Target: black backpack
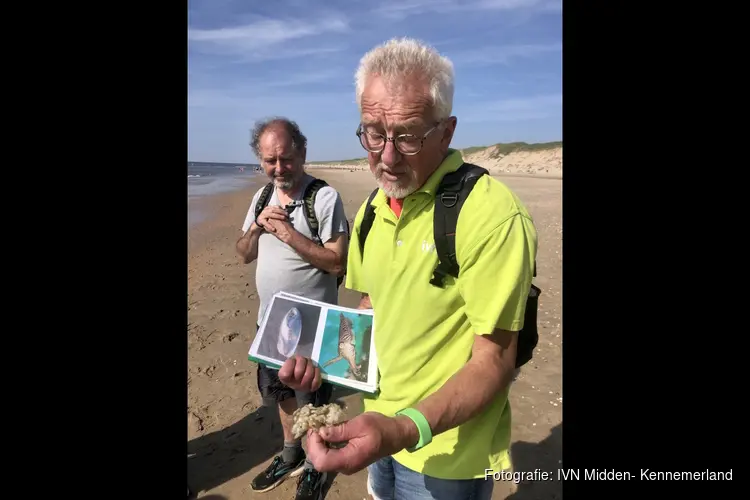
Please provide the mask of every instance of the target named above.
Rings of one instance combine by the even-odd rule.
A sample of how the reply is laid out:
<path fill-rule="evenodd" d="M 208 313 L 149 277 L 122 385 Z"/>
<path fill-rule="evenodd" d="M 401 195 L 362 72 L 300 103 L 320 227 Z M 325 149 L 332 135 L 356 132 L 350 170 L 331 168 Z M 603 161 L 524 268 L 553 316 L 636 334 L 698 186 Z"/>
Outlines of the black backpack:
<path fill-rule="evenodd" d="M 460 209 L 481 175 L 489 175 L 488 170 L 472 164 L 464 163 L 459 169 L 444 176 L 437 190 L 433 223 L 435 246 L 438 257 L 438 263 L 430 280 L 431 285 L 443 288 L 445 277 L 449 275 L 457 278 L 459 274 L 459 266 L 456 259 L 455 236 Z M 528 295 L 524 319 L 524 327 L 519 333 L 515 368 L 519 368 L 531 360 L 535 348 L 538 342 L 537 316 L 538 312 L 538 300 L 541 290 L 532 284 Z M 366 239 L 375 219 L 375 211 L 371 204 L 378 191 L 376 188 L 369 196 L 360 228 L 359 243 L 361 254 L 364 255 Z M 532 275 L 536 278 L 536 261 Z"/>
<path fill-rule="evenodd" d="M 314 207 L 316 195 L 320 189 L 328 185 L 323 179 L 314 179 L 305 189 L 303 196 L 303 206 L 306 220 L 314 241 L 321 246 L 323 245 L 318 233 L 319 227 L 319 222 L 315 213 Z M 264 188 L 257 201 L 255 208 L 255 216 L 256 220 L 262 211 L 270 201 L 274 186 L 270 181 Z M 337 287 L 340 287 L 345 277 L 340 275 L 337 279 Z M 350 231 L 348 219 L 347 221 L 347 231 Z"/>

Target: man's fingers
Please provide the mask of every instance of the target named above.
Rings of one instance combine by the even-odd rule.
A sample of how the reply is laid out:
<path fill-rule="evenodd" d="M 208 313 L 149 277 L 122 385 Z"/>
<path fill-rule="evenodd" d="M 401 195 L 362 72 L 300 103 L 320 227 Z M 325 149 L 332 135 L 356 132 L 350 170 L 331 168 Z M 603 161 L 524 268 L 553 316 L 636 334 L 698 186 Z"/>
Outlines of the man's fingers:
<path fill-rule="evenodd" d="M 296 361 L 294 368 L 294 380 L 298 383 L 303 380 L 307 367 L 307 360 L 299 355 L 295 355 L 294 357 Z"/>
<path fill-rule="evenodd" d="M 290 381 L 294 375 L 296 367 L 296 361 L 295 357 L 291 357 L 286 360 L 279 370 L 279 378 L 282 382 L 286 383 Z"/>
<path fill-rule="evenodd" d="M 307 456 L 318 471 L 325 472 L 318 466 L 325 463 L 325 457 L 330 451 L 321 437 L 318 432 L 312 429 L 309 429 L 307 435 Z"/>
<path fill-rule="evenodd" d="M 307 446 L 308 448 L 307 455 L 315 468 L 320 472 L 335 472 L 342 471 L 346 466 L 345 460 L 342 461 L 341 450 L 331 449 L 326 444 L 321 436 L 318 432 L 311 429 L 307 435 Z"/>
<path fill-rule="evenodd" d="M 317 471 L 324 472 L 338 472 L 347 475 L 354 473 L 363 468 L 360 465 L 362 462 L 359 449 L 351 444 L 339 449 L 329 449 L 324 442 L 322 446 L 326 448 L 325 452 L 313 453 L 311 446 L 311 438 L 308 436 L 308 446 L 311 451 L 307 454 Z M 319 435 L 317 439 L 322 439 Z"/>
<path fill-rule="evenodd" d="M 358 436 L 355 435 L 354 426 L 351 425 L 351 420 L 338 425 L 321 428 L 319 432 L 324 440 L 334 443 L 344 442 Z"/>
<path fill-rule="evenodd" d="M 275 221 L 271 219 L 266 219 L 265 221 L 265 225 L 266 231 L 273 233 L 274 233 L 278 230 L 277 229 L 275 225 Z"/>
<path fill-rule="evenodd" d="M 315 368 L 312 362 L 308 360 L 306 364 L 306 369 L 303 378 L 300 383 L 301 386 L 305 388 L 310 388 L 310 392 L 315 391 L 312 388 L 315 376 Z"/>
<path fill-rule="evenodd" d="M 314 370 L 314 376 L 311 388 L 312 392 L 317 391 L 320 387 L 322 384 L 322 377 L 320 369 L 316 366 Z"/>
<path fill-rule="evenodd" d="M 259 225 L 266 231 L 269 232 L 274 232 L 274 229 L 272 224 L 267 217 L 262 216 L 258 218 Z"/>
<path fill-rule="evenodd" d="M 269 206 L 264 209 L 264 217 L 271 218 L 283 220 L 288 219 L 289 216 L 285 210 L 279 207 L 273 206 Z"/>
<path fill-rule="evenodd" d="M 284 212 L 280 213 L 276 212 L 273 212 L 266 215 L 267 220 L 268 219 L 277 220 L 286 220 L 288 219 L 288 215 Z"/>

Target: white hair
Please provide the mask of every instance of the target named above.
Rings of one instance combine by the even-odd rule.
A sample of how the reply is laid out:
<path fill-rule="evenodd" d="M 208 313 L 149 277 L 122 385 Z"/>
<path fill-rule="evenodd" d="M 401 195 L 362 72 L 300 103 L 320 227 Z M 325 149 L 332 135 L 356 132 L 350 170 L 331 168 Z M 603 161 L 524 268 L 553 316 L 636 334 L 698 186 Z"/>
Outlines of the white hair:
<path fill-rule="evenodd" d="M 361 113 L 361 98 L 368 78 L 377 75 L 389 83 L 412 76 L 425 80 L 429 86 L 429 92 L 432 102 L 435 120 L 440 120 L 451 117 L 454 92 L 454 74 L 452 62 L 447 58 L 439 54 L 436 49 L 422 42 L 409 38 L 394 38 L 371 50 L 363 56 L 355 75 L 356 101 Z"/>

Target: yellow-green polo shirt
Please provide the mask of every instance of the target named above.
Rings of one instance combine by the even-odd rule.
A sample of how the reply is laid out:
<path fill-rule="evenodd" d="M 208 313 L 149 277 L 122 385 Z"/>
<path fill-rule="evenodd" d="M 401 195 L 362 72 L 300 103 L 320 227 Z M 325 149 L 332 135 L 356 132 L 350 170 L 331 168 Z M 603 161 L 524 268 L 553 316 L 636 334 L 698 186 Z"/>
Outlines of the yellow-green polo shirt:
<path fill-rule="evenodd" d="M 475 335 L 490 334 L 497 328 L 513 331 L 521 330 L 537 249 L 537 235 L 532 218 L 515 194 L 501 182 L 486 175 L 479 179 L 460 212 L 456 234 L 456 250 L 460 271 L 458 279 L 447 277 L 445 289 L 435 287 L 428 282 L 437 263 L 433 234 L 433 219 L 435 192 L 441 178 L 461 166 L 463 160 L 459 151 L 452 151 L 421 189 L 406 198 L 400 218 L 393 213 L 381 189 L 373 201 L 376 217 L 368 237 L 363 262 L 358 240 L 365 204 L 361 206 L 355 218 L 348 259 L 346 288 L 369 294 L 374 310 L 376 325 L 374 335 L 380 378 L 378 396 L 365 396 L 365 410 L 392 416 L 401 409 L 413 406 L 436 391 L 469 361 Z M 480 414 L 462 425 L 434 437 L 431 444 L 413 453 L 403 450 L 392 457 L 406 467 L 429 476 L 447 479 L 485 478 L 485 468 L 497 471 L 509 468 L 511 413 L 506 389 Z"/>

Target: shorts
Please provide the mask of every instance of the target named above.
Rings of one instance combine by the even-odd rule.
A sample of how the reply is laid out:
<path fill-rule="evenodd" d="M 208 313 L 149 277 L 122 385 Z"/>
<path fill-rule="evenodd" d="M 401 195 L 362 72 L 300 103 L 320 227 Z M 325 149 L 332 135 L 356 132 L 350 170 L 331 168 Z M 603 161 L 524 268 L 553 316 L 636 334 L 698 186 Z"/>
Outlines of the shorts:
<path fill-rule="evenodd" d="M 479 500 L 491 500 L 493 487 L 493 479 L 475 479 L 457 480 L 439 479 L 423 475 L 400 464 L 391 457 L 385 457 L 367 467 L 368 473 L 367 491 L 374 500 L 462 500 L 466 499 Z"/>
<path fill-rule="evenodd" d="M 333 387 L 329 383 L 324 381 L 318 390 L 314 392 L 302 392 L 296 391 L 283 384 L 278 377 L 278 370 L 258 363 L 257 376 L 257 381 L 258 389 L 261 395 L 263 406 L 276 407 L 279 403 L 296 396 L 298 407 L 301 407 L 307 404 L 311 404 L 316 407 L 321 406 L 330 402 L 333 391 Z"/>

